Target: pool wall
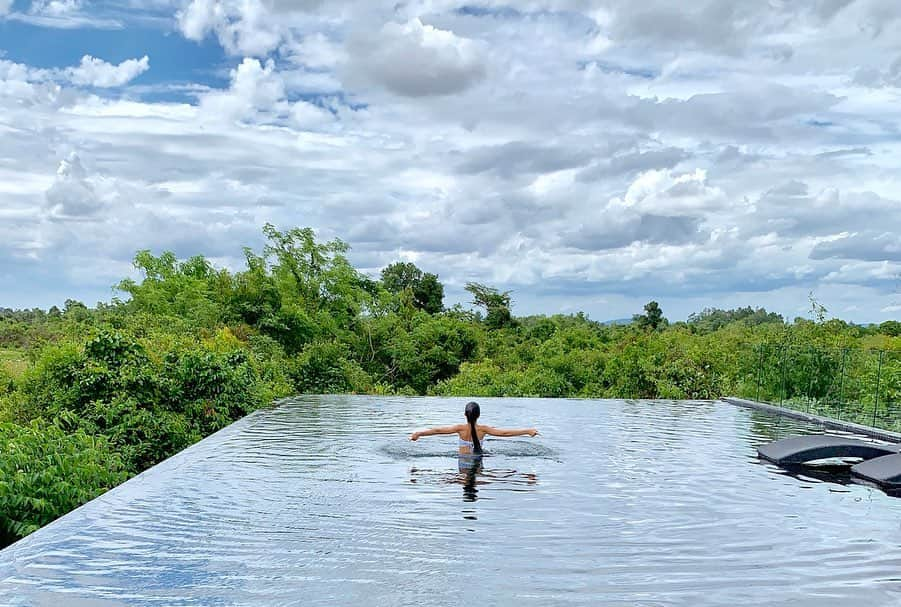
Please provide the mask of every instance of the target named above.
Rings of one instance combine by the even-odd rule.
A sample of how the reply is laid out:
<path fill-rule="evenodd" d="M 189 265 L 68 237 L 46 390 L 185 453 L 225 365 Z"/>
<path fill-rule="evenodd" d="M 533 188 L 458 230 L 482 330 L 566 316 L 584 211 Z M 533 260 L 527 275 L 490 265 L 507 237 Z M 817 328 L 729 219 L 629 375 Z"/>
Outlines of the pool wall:
<path fill-rule="evenodd" d="M 837 420 L 800 411 L 737 397 L 725 397 L 720 399 L 734 405 L 756 409 L 787 417 L 818 424 L 826 428 L 864 435 L 888 442 L 901 443 L 901 433 L 893 432 L 850 422 Z"/>

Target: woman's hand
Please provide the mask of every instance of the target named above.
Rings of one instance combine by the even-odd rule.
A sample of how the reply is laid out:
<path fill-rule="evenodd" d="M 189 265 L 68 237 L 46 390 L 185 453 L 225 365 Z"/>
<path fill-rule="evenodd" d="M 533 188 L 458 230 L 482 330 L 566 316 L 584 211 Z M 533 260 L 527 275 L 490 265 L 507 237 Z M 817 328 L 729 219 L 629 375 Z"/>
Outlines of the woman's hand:
<path fill-rule="evenodd" d="M 528 434 L 531 438 L 539 434 L 538 433 L 537 429 L 533 428 L 532 428 L 528 430 Z"/>
<path fill-rule="evenodd" d="M 418 432 L 413 432 L 410 437 L 410 440 L 413 441 L 417 441 L 420 437 L 420 433 Z"/>

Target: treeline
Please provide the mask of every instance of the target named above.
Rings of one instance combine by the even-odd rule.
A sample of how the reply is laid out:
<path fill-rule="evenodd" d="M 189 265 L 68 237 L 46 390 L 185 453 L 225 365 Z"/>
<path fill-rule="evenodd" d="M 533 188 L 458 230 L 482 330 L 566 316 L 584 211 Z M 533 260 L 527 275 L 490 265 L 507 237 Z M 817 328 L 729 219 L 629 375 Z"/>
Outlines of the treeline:
<path fill-rule="evenodd" d="M 338 240 L 320 242 L 311 229 L 279 230 L 267 224 L 263 250 L 244 249 L 245 267 L 235 272 L 217 267 L 202 255 L 180 260 L 170 253 L 139 252 L 134 259 L 141 280 L 124 280 L 117 286 L 123 297 L 91 308 L 73 299 L 46 311 L 0 309 L 0 531 L 0 543 L 11 542 L 253 410 L 290 394 L 352 392 L 369 394 L 647 398 L 713 398 L 730 393 L 746 393 L 757 377 L 757 344 L 802 344 L 806 347 L 901 350 L 898 322 L 865 328 L 822 317 L 790 321 L 761 309 L 705 310 L 683 322 L 669 323 L 656 302 L 649 302 L 628 326 L 604 325 L 582 315 L 515 317 L 511 294 L 480 283 L 466 284 L 476 310 L 443 306 L 444 290 L 438 276 L 403 261 L 387 266 L 377 278 L 364 275 L 347 262 L 348 245 Z"/>

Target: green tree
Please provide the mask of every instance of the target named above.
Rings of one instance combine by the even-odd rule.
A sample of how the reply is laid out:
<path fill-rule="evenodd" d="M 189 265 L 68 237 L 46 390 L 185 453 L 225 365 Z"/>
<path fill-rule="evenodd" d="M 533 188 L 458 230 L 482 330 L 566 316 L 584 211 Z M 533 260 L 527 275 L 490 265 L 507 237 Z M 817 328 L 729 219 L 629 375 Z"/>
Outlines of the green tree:
<path fill-rule="evenodd" d="M 510 291 L 500 292 L 496 289 L 479 283 L 467 282 L 464 288 L 473 295 L 473 304 L 486 309 L 485 324 L 490 329 L 498 329 L 515 326 L 511 310 L 511 302 Z"/>
<path fill-rule="evenodd" d="M 156 257 L 148 249 L 136 253 L 133 264 L 144 276 L 143 280 L 139 283 L 131 279 L 122 280 L 116 288 L 131 295 L 131 307 L 155 315 L 177 317 L 199 326 L 212 327 L 222 321 L 222 304 L 217 300 L 214 286 L 218 273 L 204 256 L 198 255 L 180 262 L 172 252 L 167 251 Z"/>
<path fill-rule="evenodd" d="M 896 337 L 901 336 L 901 322 L 893 320 L 889 320 L 884 322 L 879 325 L 879 332 L 885 335 Z"/>
<path fill-rule="evenodd" d="M 283 305 L 293 303 L 320 328 L 319 334 L 323 336 L 352 328 L 359 314 L 370 300 L 369 280 L 352 267 L 345 255 L 349 248 L 347 244 L 338 239 L 323 243 L 317 242 L 314 231 L 310 228 L 294 228 L 283 232 L 266 223 L 263 230 L 268 240 L 263 252 L 263 258 L 270 262 L 273 276 L 282 297 Z"/>
<path fill-rule="evenodd" d="M 764 308 L 755 308 L 748 307 L 725 310 L 714 308 L 706 308 L 699 313 L 690 314 L 687 321 L 697 332 L 706 333 L 716 331 L 734 322 L 741 322 L 746 325 L 751 326 L 766 323 L 784 323 L 782 316 L 776 313 L 767 312 Z"/>
<path fill-rule="evenodd" d="M 640 328 L 655 331 L 666 325 L 668 321 L 663 316 L 662 310 L 661 310 L 657 301 L 651 301 L 644 306 L 644 314 L 633 316 L 633 322 L 637 324 Z"/>
<path fill-rule="evenodd" d="M 381 282 L 385 289 L 392 293 L 399 294 L 408 290 L 412 298 L 412 303 L 415 308 L 431 314 L 437 314 L 443 310 L 444 287 L 438 280 L 437 275 L 430 273 L 424 273 L 414 264 L 410 262 L 396 262 L 383 269 L 381 273 Z"/>
<path fill-rule="evenodd" d="M 418 308 L 430 314 L 436 314 L 443 311 L 444 287 L 439 281 L 437 275 L 432 273 L 424 273 L 421 281 L 414 289 L 414 304 Z"/>
<path fill-rule="evenodd" d="M 88 319 L 90 315 L 90 313 L 86 305 L 80 301 L 70 299 L 66 299 L 64 303 L 64 308 L 63 313 L 70 319 L 78 321 L 84 321 Z"/>

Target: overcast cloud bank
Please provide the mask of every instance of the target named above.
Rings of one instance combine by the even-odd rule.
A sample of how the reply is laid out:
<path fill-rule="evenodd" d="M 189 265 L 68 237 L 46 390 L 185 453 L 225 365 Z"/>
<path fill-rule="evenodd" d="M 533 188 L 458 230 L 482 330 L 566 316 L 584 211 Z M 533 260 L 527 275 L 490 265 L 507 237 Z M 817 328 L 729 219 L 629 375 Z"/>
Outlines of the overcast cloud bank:
<path fill-rule="evenodd" d="M 804 313 L 812 290 L 834 315 L 861 322 L 897 318 L 901 309 L 901 4 L 887 0 L 804 0 L 799 2 L 739 3 L 709 0 L 677 11 L 672 2 L 542 0 L 470 4 L 450 1 L 159 0 L 137 9 L 120 2 L 0 2 L 0 27 L 66 28 L 86 31 L 85 40 L 113 28 L 165 34 L 186 41 L 204 67 L 195 69 L 193 79 L 177 76 L 165 48 L 149 47 L 126 57 L 90 44 L 65 63 L 48 65 L 46 57 L 22 57 L 0 37 L 0 306 L 49 306 L 71 296 L 92 302 L 112 296 L 109 286 L 132 272 L 130 260 L 137 248 L 209 254 L 217 263 L 237 268 L 242 246 L 260 246 L 262 224 L 313 226 L 324 239 L 338 236 L 352 244 L 351 261 L 372 274 L 396 259 L 412 260 L 448 285 L 448 302 L 466 301 L 461 285 L 473 279 L 513 291 L 517 313 L 585 311 L 599 320 L 637 313 L 646 300 L 657 299 L 670 317 L 683 317 L 706 306 L 762 305 L 791 316 Z M 220 58 L 200 61 L 214 46 Z"/>

